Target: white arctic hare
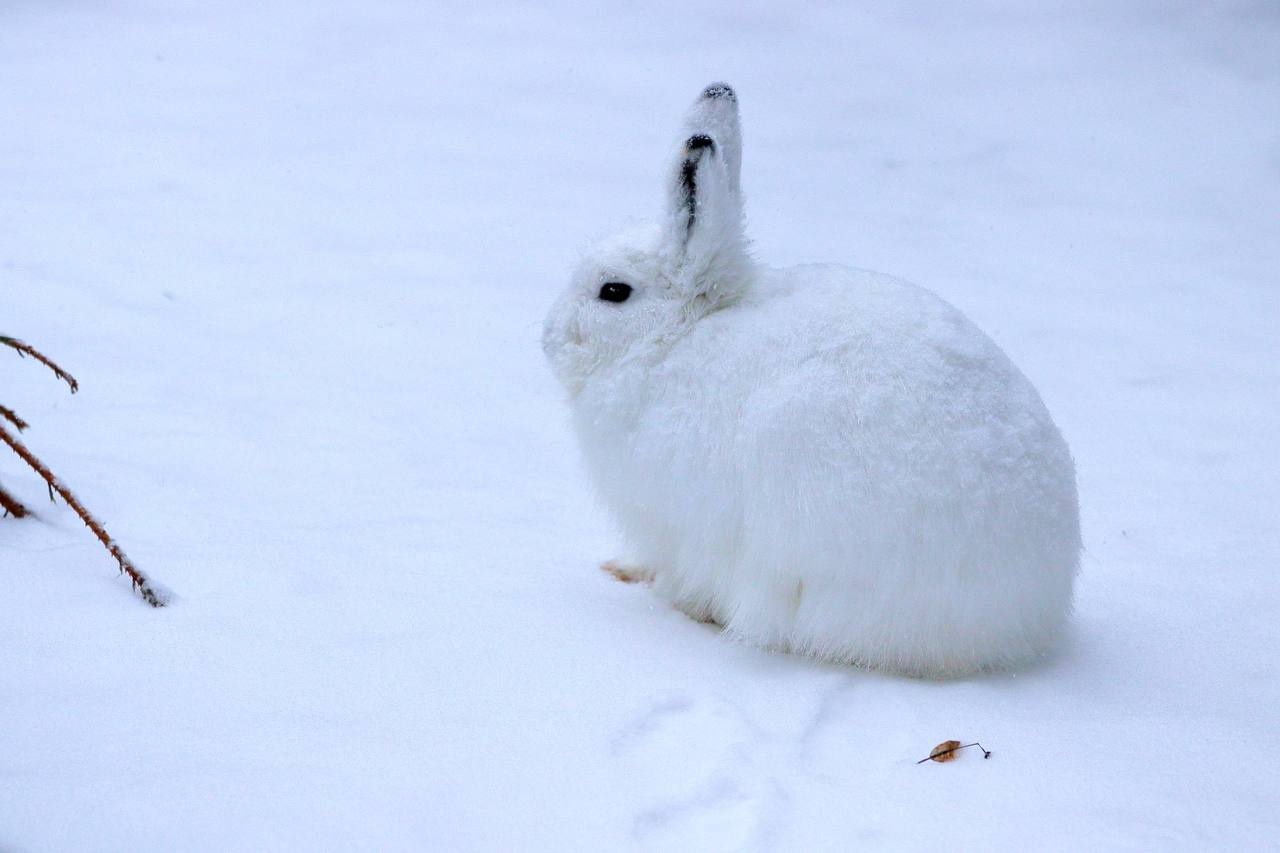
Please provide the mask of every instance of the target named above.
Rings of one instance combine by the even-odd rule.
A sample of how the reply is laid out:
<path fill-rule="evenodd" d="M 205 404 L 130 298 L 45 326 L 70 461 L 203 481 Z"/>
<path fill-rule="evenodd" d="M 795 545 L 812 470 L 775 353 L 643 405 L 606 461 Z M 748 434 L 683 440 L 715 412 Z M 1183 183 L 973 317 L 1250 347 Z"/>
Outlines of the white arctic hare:
<path fill-rule="evenodd" d="M 1048 651 L 1066 622 L 1081 545 L 1073 459 L 1035 389 L 997 346 L 957 310 L 924 289 L 879 274 L 826 264 L 776 270 L 758 266 L 748 254 L 739 184 L 741 146 L 736 94 L 725 84 L 706 87 L 687 115 L 672 169 L 664 221 L 605 241 L 584 259 L 546 320 L 542 346 L 566 390 L 587 468 L 658 592 L 693 617 L 717 621 L 728 634 L 762 646 L 920 676 L 945 677 L 1021 664 Z"/>

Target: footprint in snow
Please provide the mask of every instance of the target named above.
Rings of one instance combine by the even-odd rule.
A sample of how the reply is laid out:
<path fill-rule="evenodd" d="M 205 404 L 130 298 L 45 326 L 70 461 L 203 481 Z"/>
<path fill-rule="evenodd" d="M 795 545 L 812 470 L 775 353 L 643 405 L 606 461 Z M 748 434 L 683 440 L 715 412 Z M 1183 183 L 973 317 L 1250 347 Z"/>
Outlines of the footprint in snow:
<path fill-rule="evenodd" d="M 680 691 L 657 698 L 630 719 L 615 735 L 612 752 L 619 764 L 621 778 L 640 807 L 633 817 L 632 833 L 643 848 L 670 850 L 741 850 L 761 845 L 786 796 L 753 757 L 764 737 L 737 706 L 718 697 L 696 698 Z"/>

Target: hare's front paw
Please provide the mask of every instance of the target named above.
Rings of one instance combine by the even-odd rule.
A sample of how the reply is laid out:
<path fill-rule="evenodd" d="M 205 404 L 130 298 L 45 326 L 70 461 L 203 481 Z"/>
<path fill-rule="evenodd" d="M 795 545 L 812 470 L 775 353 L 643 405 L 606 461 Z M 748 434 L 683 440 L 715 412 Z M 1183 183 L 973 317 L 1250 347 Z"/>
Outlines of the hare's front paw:
<path fill-rule="evenodd" d="M 631 584 L 635 583 L 652 584 L 654 580 L 654 572 L 646 567 L 625 563 L 619 560 L 611 560 L 601 564 L 600 569 L 621 582 Z"/>

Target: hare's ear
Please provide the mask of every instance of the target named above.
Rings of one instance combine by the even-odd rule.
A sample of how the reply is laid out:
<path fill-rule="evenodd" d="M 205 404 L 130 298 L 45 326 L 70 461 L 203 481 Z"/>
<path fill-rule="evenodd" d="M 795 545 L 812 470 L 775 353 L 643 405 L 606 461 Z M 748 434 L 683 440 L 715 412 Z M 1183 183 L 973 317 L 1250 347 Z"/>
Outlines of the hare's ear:
<path fill-rule="evenodd" d="M 679 150 L 669 177 L 663 253 L 674 282 L 698 292 L 732 288 L 749 266 L 743 224 L 743 208 L 740 190 L 741 138 L 736 94 L 726 84 L 713 84 L 705 88 L 685 117 Z"/>

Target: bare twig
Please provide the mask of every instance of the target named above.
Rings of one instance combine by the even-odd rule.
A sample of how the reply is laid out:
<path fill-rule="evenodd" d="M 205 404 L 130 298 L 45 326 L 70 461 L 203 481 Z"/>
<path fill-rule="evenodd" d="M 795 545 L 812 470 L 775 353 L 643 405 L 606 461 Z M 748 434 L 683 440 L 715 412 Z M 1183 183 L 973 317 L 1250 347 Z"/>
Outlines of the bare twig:
<path fill-rule="evenodd" d="M 21 502 L 8 493 L 2 488 L 0 488 L 0 506 L 4 511 L 4 517 L 13 516 L 16 518 L 22 518 L 27 516 L 29 512 Z"/>
<path fill-rule="evenodd" d="M 0 440 L 5 443 L 29 466 L 45 480 L 51 492 L 56 492 L 79 517 L 116 560 L 122 573 L 128 576 L 134 588 L 147 603 L 154 607 L 161 607 L 166 603 L 164 593 L 154 588 L 145 575 L 138 570 L 96 519 L 88 512 L 71 491 L 61 483 L 55 475 L 0 423 Z"/>
<path fill-rule="evenodd" d="M 0 404 L 0 419 L 6 420 L 13 424 L 19 431 L 25 430 L 29 425 L 24 421 L 12 410 Z"/>
<path fill-rule="evenodd" d="M 8 346 L 18 352 L 20 356 L 30 355 L 38 361 L 51 369 L 57 377 L 67 382 L 72 393 L 78 392 L 78 382 L 73 377 L 47 357 L 29 345 L 17 339 L 11 337 L 0 335 L 0 344 Z"/>

